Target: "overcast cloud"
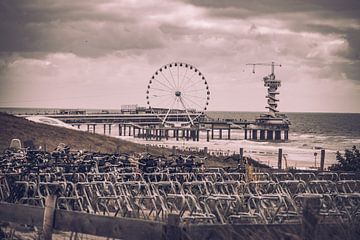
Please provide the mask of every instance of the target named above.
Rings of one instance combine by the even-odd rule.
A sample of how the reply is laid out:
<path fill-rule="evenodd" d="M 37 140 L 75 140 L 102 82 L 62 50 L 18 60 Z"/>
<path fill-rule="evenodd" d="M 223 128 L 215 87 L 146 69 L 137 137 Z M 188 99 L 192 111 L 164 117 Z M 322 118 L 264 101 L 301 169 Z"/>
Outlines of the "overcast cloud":
<path fill-rule="evenodd" d="M 259 0 L 255 1 L 237 0 L 195 0 L 173 1 L 161 0 L 97 1 L 93 0 L 79 1 L 38 1 L 0 0 L 0 107 L 120 108 L 122 104 L 137 104 L 145 106 L 145 93 L 148 80 L 157 69 L 170 62 L 183 61 L 197 66 L 208 80 L 211 92 L 210 110 L 265 111 L 265 90 L 261 79 L 271 68 L 258 67 L 253 75 L 251 67 L 245 67 L 246 63 L 275 61 L 284 65 L 276 70 L 276 74 L 282 81 L 279 109 L 285 111 L 360 112 L 360 0 Z"/>

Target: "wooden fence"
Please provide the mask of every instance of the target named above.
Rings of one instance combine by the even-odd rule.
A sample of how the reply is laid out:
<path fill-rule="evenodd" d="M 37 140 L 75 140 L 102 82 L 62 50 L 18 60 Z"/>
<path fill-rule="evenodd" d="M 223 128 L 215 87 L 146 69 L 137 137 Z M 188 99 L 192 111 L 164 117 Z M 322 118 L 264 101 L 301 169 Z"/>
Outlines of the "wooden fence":
<path fill-rule="evenodd" d="M 213 239 L 360 239 L 360 232 L 359 225 L 349 224 L 320 224 L 307 227 L 306 224 L 239 224 L 235 225 L 227 224 L 209 224 L 205 225 L 197 224 L 180 224 L 180 219 L 178 215 L 170 214 L 166 223 L 138 219 L 114 217 L 84 213 L 80 212 L 53 209 L 53 214 L 47 214 L 48 209 L 48 205 L 44 208 L 34 206 L 4 203 L 0 202 L 0 221 L 43 227 L 43 239 L 51 239 L 52 229 L 60 231 L 81 233 L 111 238 L 122 239 L 161 239 L 165 240 L 169 239 L 176 240 L 194 239 L 198 240 Z M 46 229 L 46 221 L 50 222 L 50 229 Z M 50 217 L 53 219 L 46 219 Z"/>

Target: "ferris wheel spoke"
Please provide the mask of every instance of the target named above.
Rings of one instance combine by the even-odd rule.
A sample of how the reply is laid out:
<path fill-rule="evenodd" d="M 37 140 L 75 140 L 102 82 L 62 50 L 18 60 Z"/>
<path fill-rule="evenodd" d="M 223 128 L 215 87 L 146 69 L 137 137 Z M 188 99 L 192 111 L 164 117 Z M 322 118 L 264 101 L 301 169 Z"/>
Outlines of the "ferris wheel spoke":
<path fill-rule="evenodd" d="M 170 73 L 172 80 L 174 84 L 174 88 L 177 89 L 176 82 L 175 82 L 170 66 L 168 69 Z"/>
<path fill-rule="evenodd" d="M 170 95 L 173 91 L 163 89 L 151 87 L 150 90 L 155 90 L 164 92 L 168 92 Z"/>
<path fill-rule="evenodd" d="M 184 74 L 182 78 L 182 81 L 181 81 L 179 86 L 181 90 L 182 88 L 182 86 L 183 84 L 188 71 L 188 70 L 187 66 Z"/>
<path fill-rule="evenodd" d="M 174 103 L 175 105 L 176 99 L 174 99 L 171 105 L 171 106 L 168 110 L 162 122 L 163 125 L 165 123 L 168 116 L 170 112 L 173 107 Z"/>
<path fill-rule="evenodd" d="M 179 76 L 179 63 L 177 66 L 177 83 L 178 89 L 180 87 Z"/>
<path fill-rule="evenodd" d="M 202 82 L 204 81 L 203 80 L 199 80 L 195 82 L 190 83 L 192 84 L 188 83 L 190 84 L 185 88 L 183 89 L 184 91 L 190 88 L 197 86 L 199 84 L 206 84 Z"/>
<path fill-rule="evenodd" d="M 195 71 L 191 76 L 190 78 L 186 78 L 184 82 L 183 83 L 182 88 L 181 86 L 182 91 L 188 82 L 190 83 L 191 79 L 195 76 Z"/>
<path fill-rule="evenodd" d="M 169 94 L 157 95 L 152 94 L 154 95 L 150 95 L 150 96 L 160 98 L 171 96 L 173 94 L 167 93 Z"/>
<path fill-rule="evenodd" d="M 194 72 L 193 76 L 189 79 L 189 84 L 194 81 L 198 81 L 201 80 L 199 81 L 203 80 L 202 77 L 203 77 L 200 71 L 199 71 L 195 69 Z M 194 78 L 194 76 L 195 75 L 198 77 Z"/>
<path fill-rule="evenodd" d="M 173 87 L 172 88 L 172 90 L 176 89 L 176 87 L 170 83 L 170 82 L 162 72 L 160 72 L 164 79 L 168 82 L 169 86 Z"/>
<path fill-rule="evenodd" d="M 170 90 L 168 91 L 173 91 L 173 89 L 168 86 L 160 81 L 161 80 L 155 79 L 153 80 L 157 80 L 155 81 L 164 87 L 168 88 Z"/>
<path fill-rule="evenodd" d="M 202 92 L 207 89 L 192 89 L 184 92 L 186 93 L 186 94 L 191 92 L 192 93 L 203 91 Z"/>
<path fill-rule="evenodd" d="M 202 99 L 206 100 L 208 98 L 199 96 L 192 95 L 185 93 L 183 94 L 186 96 L 195 98 Z"/>
<path fill-rule="evenodd" d="M 183 97 L 185 100 L 190 102 L 198 106 L 202 109 L 204 107 L 200 105 L 194 101 L 187 97 L 183 96 Z"/>
<path fill-rule="evenodd" d="M 194 125 L 193 121 L 189 113 L 188 112 L 186 107 L 181 97 L 179 99 L 188 117 L 192 125 Z"/>
<path fill-rule="evenodd" d="M 164 100 L 162 99 L 166 97 L 167 98 L 173 99 L 173 95 L 171 94 L 165 94 L 159 93 L 159 94 L 155 92 L 156 93 L 152 92 L 154 93 L 150 93 L 149 97 L 155 100 L 158 99 Z"/>
<path fill-rule="evenodd" d="M 199 118 L 199 117 L 202 113 L 195 115 L 194 119 L 193 117 L 192 120 L 194 121 Z M 183 101 L 186 106 L 184 99 L 183 100 Z M 190 109 L 189 105 L 188 108 L 189 109 Z"/>
<path fill-rule="evenodd" d="M 194 83 L 195 82 L 202 82 L 203 81 L 201 77 L 200 79 L 198 78 L 192 78 L 189 83 L 190 84 Z M 195 71 L 195 75 L 198 75 L 197 71 L 196 73 Z"/>
<path fill-rule="evenodd" d="M 159 97 L 156 97 L 152 98 L 153 102 L 157 104 L 158 105 L 164 106 L 168 106 L 167 103 L 171 102 L 175 99 L 173 97 L 169 96 L 164 96 L 163 98 Z"/>

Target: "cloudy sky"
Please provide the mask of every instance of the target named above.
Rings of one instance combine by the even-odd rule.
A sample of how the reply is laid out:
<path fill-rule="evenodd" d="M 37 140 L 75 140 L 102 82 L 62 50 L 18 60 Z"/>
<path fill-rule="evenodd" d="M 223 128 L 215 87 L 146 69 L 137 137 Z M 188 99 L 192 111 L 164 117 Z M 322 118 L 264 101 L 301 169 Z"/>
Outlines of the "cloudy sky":
<path fill-rule="evenodd" d="M 70 0 L 52 1 L 38 0 L 32 1 L 0 0 L 0 107 L 40 107 L 117 109 L 126 104 L 146 105 L 145 93 L 149 78 L 163 65 L 177 60 L 195 65 L 205 76 L 211 91 L 210 110 L 265 111 L 266 100 L 262 77 L 270 71 L 270 67 L 258 67 L 253 75 L 251 67 L 245 67 L 246 63 L 275 61 L 282 64 L 282 68 L 276 68 L 276 75 L 282 82 L 279 107 L 282 111 L 360 112 L 360 0 L 209 0 L 205 1 L 197 0 L 126 0 L 100 1 L 90 0 L 78 1 Z"/>

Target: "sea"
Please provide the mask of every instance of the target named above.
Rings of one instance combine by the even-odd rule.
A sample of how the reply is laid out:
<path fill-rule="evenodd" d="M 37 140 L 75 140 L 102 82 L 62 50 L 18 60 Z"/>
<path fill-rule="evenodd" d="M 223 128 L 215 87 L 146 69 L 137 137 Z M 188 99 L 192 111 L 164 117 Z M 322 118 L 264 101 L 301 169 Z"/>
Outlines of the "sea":
<path fill-rule="evenodd" d="M 326 154 L 325 161 L 326 166 L 336 163 L 336 151 L 343 153 L 345 149 L 350 149 L 354 146 L 360 149 L 360 113 L 324 113 L 306 112 L 300 113 L 290 112 L 286 114 L 291 122 L 288 142 L 282 143 L 256 142 L 243 139 L 243 131 L 232 133 L 231 140 L 214 140 L 206 142 L 206 133 L 200 134 L 201 142 L 165 140 L 161 142 L 146 142 L 142 139 L 135 139 L 131 137 L 123 136 L 124 139 L 144 144 L 159 145 L 167 147 L 176 146 L 179 148 L 202 148 L 207 147 L 210 153 L 215 154 L 230 154 L 238 152 L 240 147 L 244 149 L 245 153 L 254 158 L 262 162 L 275 166 L 277 165 L 277 152 L 280 147 L 283 151 L 288 165 L 294 167 L 319 167 L 320 153 L 321 149 L 325 149 Z M 205 114 L 214 119 L 234 119 L 253 120 L 264 112 L 247 112 L 225 111 L 210 111 Z M 0 112 L 5 112 L 16 115 L 29 114 L 37 115 L 58 113 L 61 109 L 27 108 L 0 108 Z M 89 113 L 98 113 L 102 112 L 115 113 L 119 113 L 121 110 L 93 109 L 82 109 Z M 103 129 L 98 129 L 99 133 L 103 133 Z M 113 133 L 117 138 L 118 134 Z"/>

